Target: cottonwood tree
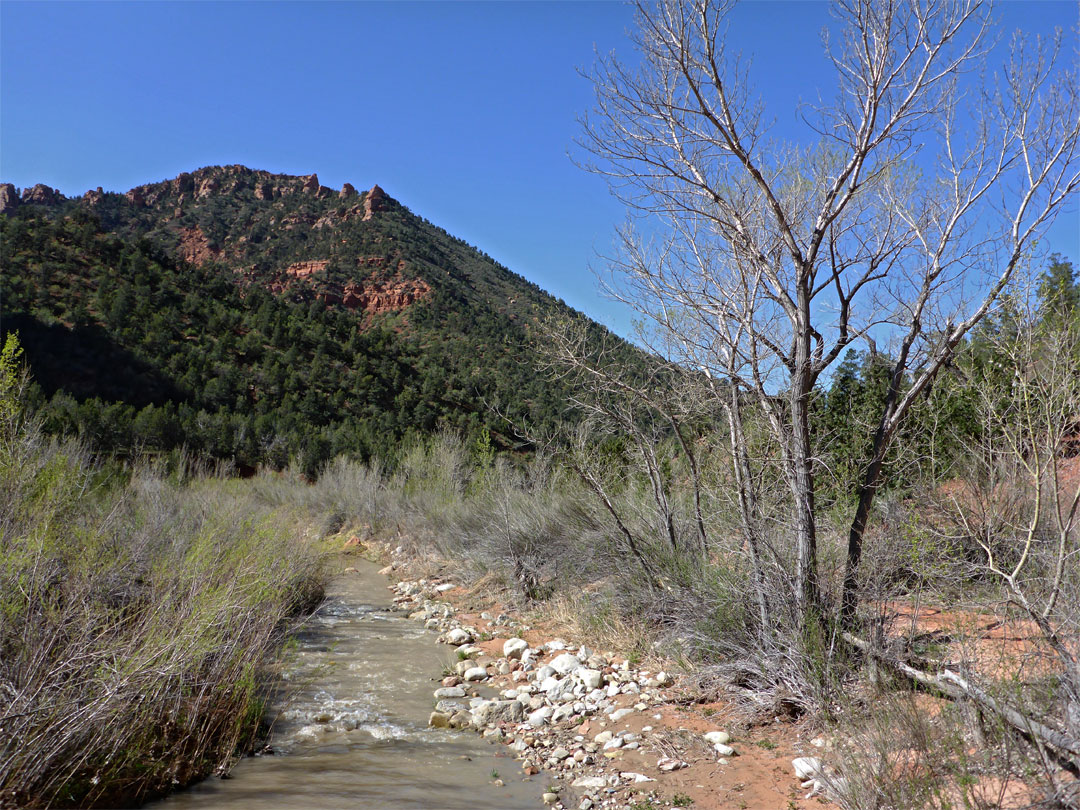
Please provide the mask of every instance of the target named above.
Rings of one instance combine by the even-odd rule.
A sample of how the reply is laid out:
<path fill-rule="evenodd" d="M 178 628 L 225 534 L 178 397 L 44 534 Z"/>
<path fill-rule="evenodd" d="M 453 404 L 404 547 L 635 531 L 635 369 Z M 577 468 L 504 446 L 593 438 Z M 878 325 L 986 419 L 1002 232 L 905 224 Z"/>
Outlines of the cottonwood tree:
<path fill-rule="evenodd" d="M 1073 203 L 1079 180 L 1080 107 L 1074 66 L 1061 64 L 1062 38 L 1032 43 L 1016 35 L 1004 64 L 991 71 L 985 62 L 996 34 L 987 5 L 973 0 L 840 0 L 822 37 L 835 77 L 834 97 L 803 109 L 799 141 L 773 136 L 766 102 L 753 91 L 751 62 L 728 47 L 730 2 L 719 0 L 672 1 L 637 5 L 637 67 L 601 57 L 593 72 L 596 107 L 584 120 L 580 143 L 631 213 L 611 263 L 613 292 L 645 317 L 646 340 L 672 360 L 724 382 L 713 390 L 738 423 L 748 406 L 765 418 L 779 448 L 779 461 L 790 497 L 791 595 L 800 622 L 828 608 L 820 579 L 811 409 L 813 391 L 847 347 L 857 342 L 886 345 L 891 365 L 888 389 L 851 514 L 841 609 L 846 620 L 855 616 L 864 535 L 888 450 L 906 416 L 969 331 L 994 307 L 1006 284 L 1027 261 L 1054 217 Z M 739 473 L 739 446 L 733 454 L 746 527 L 758 525 L 751 479 Z"/>

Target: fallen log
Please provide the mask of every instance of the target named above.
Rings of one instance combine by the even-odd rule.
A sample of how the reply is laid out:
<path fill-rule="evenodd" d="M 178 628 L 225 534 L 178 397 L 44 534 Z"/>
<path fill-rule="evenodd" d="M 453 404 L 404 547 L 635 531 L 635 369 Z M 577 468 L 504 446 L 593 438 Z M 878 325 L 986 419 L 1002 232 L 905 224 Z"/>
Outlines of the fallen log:
<path fill-rule="evenodd" d="M 1028 738 L 1052 749 L 1060 763 L 1076 776 L 1080 776 L 1080 741 L 1058 730 L 1032 719 L 1013 707 L 992 696 L 960 675 L 946 668 L 936 675 L 915 668 L 903 662 L 887 656 L 876 649 L 868 642 L 848 632 L 843 632 L 843 639 L 877 662 L 919 684 L 954 700 L 968 700 L 1000 717 Z"/>

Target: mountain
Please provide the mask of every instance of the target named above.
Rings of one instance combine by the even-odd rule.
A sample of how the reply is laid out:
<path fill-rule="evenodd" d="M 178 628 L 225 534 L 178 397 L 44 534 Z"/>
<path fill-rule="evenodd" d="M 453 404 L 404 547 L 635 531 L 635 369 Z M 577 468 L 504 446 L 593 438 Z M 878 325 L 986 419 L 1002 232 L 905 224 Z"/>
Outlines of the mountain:
<path fill-rule="evenodd" d="M 392 457 L 403 441 L 445 427 L 511 444 L 493 406 L 542 428 L 565 417 L 567 391 L 538 370 L 537 329 L 547 317 L 582 317 L 544 291 L 409 210 L 376 186 L 365 192 L 323 187 L 316 176 L 296 177 L 230 166 L 205 168 L 119 194 L 97 190 L 71 200 L 42 184 L 20 192 L 10 184 L 0 184 L 1 329 L 20 333 L 35 382 L 35 397 L 50 430 L 79 434 L 103 450 L 122 454 L 185 447 L 198 454 L 278 467 L 297 457 L 311 473 L 334 454 Z M 613 339 L 600 326 L 593 326 L 597 339 Z"/>

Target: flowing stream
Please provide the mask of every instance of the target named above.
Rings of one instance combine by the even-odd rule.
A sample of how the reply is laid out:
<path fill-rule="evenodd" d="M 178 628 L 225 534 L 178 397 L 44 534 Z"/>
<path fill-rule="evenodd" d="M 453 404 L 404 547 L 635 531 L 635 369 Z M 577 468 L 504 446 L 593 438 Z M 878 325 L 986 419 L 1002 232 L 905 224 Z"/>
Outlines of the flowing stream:
<path fill-rule="evenodd" d="M 211 778 L 154 805 L 161 810 L 185 808 L 283 808 L 424 810 L 510 810 L 541 807 L 542 782 L 524 782 L 517 762 L 505 754 L 502 746 L 491 744 L 474 733 L 427 728 L 438 677 L 453 657 L 453 649 L 436 644 L 433 634 L 401 614 L 390 612 L 391 595 L 374 565 L 360 561 L 357 572 L 344 575 L 330 584 L 325 603 L 298 633 L 297 646 L 288 663 L 286 684 L 294 687 L 288 700 L 283 702 L 270 742 L 276 754 L 244 758 L 227 779 Z"/>

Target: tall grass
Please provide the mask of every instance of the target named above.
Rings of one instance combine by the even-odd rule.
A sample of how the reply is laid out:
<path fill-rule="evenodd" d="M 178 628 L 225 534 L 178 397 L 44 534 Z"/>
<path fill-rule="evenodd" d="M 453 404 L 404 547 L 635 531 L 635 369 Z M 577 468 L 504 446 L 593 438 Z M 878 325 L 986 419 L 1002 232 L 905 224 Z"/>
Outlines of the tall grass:
<path fill-rule="evenodd" d="M 325 570 L 317 550 L 299 537 L 295 521 L 244 494 L 236 482 L 205 480 L 179 483 L 148 468 L 126 469 L 98 466 L 79 444 L 45 438 L 31 420 L 8 418 L 0 436 L 0 806 L 130 806 L 224 768 L 249 746 L 258 731 L 268 687 L 264 667 L 277 650 L 292 619 L 315 605 L 321 596 Z"/>

